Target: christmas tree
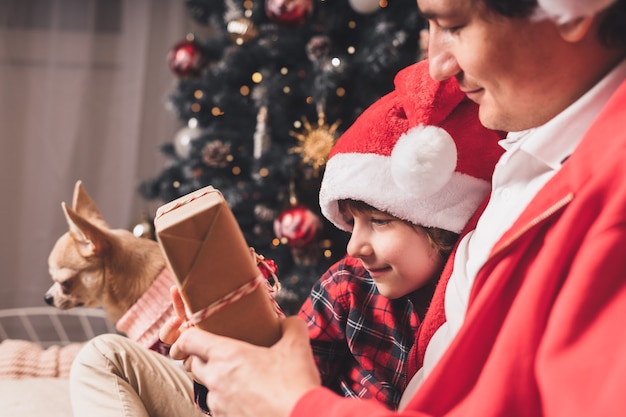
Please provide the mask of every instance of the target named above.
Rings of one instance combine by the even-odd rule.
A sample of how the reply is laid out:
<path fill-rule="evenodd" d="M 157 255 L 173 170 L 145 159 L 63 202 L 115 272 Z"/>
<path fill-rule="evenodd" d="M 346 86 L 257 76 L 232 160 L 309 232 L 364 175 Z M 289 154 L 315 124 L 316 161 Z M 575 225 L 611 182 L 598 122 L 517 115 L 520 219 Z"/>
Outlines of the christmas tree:
<path fill-rule="evenodd" d="M 169 50 L 168 63 L 176 78 L 176 87 L 169 97 L 168 107 L 184 125 L 171 141 L 160 148 L 169 160 L 160 174 L 140 184 L 140 192 L 145 199 L 167 202 L 210 184 L 220 190 L 233 211 L 248 242 L 257 252 L 276 263 L 282 287 L 276 298 L 288 314 L 295 313 L 308 294 L 312 285 L 331 264 L 344 256 L 348 235 L 338 230 L 320 215 L 318 201 L 319 187 L 327 156 L 335 140 L 365 108 L 393 88 L 393 79 L 398 70 L 420 59 L 420 33 L 425 26 L 414 0 L 185 0 L 191 21 L 206 29 L 204 36 L 192 32 Z"/>

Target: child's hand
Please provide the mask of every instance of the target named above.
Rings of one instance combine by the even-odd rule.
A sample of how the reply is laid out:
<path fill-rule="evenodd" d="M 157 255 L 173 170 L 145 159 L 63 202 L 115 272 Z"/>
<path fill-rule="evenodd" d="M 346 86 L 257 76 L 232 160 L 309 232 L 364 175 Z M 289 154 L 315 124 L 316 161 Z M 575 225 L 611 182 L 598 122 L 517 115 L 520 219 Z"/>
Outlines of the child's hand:
<path fill-rule="evenodd" d="M 164 324 L 160 330 L 160 338 L 163 342 L 171 345 L 176 342 L 182 332 L 188 328 L 185 307 L 177 287 L 174 284 L 170 289 L 175 316 L 171 318 Z"/>

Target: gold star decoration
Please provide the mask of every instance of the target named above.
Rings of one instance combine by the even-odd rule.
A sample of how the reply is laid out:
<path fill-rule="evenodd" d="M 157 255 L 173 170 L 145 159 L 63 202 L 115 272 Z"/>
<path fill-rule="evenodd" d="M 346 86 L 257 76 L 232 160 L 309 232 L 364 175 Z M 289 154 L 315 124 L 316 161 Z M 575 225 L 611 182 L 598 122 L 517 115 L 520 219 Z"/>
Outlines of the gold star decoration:
<path fill-rule="evenodd" d="M 323 112 L 318 113 L 318 122 L 315 126 L 309 123 L 306 117 L 302 117 L 302 121 L 304 126 L 304 132 L 300 133 L 291 131 L 289 134 L 299 140 L 299 145 L 290 150 L 291 154 L 297 152 L 301 155 L 303 163 L 308 164 L 313 167 L 316 176 L 319 172 L 320 168 L 325 165 L 329 154 L 336 140 L 336 131 L 340 123 L 339 119 L 331 125 L 325 124 L 325 116 Z"/>

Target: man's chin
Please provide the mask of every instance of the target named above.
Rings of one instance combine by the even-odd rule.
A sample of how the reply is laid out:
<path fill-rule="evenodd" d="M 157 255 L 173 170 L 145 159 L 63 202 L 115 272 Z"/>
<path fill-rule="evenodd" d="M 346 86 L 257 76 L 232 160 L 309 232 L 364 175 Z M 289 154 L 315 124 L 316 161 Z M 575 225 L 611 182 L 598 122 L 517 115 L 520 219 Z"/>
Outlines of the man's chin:
<path fill-rule="evenodd" d="M 510 130 L 502 126 L 508 123 L 503 123 L 504 119 L 495 115 L 492 107 L 487 104 L 479 105 L 479 119 L 482 125 L 488 129 L 506 131 Z"/>

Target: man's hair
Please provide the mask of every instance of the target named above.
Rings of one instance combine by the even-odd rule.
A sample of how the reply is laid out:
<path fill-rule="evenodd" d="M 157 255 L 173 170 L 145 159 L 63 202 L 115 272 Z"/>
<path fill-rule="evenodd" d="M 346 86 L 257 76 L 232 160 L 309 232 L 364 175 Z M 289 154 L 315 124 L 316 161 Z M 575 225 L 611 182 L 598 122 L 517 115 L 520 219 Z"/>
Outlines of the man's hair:
<path fill-rule="evenodd" d="M 450 254 L 459 237 L 459 234 L 444 229 L 433 227 L 427 227 L 414 224 L 406 220 L 398 219 L 412 227 L 420 229 L 424 231 L 428 237 L 432 248 L 445 262 Z M 380 210 L 360 200 L 343 199 L 338 201 L 338 206 L 340 213 L 345 214 L 366 213 L 370 213 L 375 211 L 382 212 L 397 219 L 397 216 L 382 210 Z"/>
<path fill-rule="evenodd" d="M 599 31 L 598 35 L 603 45 L 609 48 L 626 48 L 626 0 L 617 0 L 608 10 L 599 26 Z M 509 18 L 521 18 L 530 17 L 534 12 L 538 4 L 536 0 L 482 0 L 486 7 L 496 13 Z"/>

